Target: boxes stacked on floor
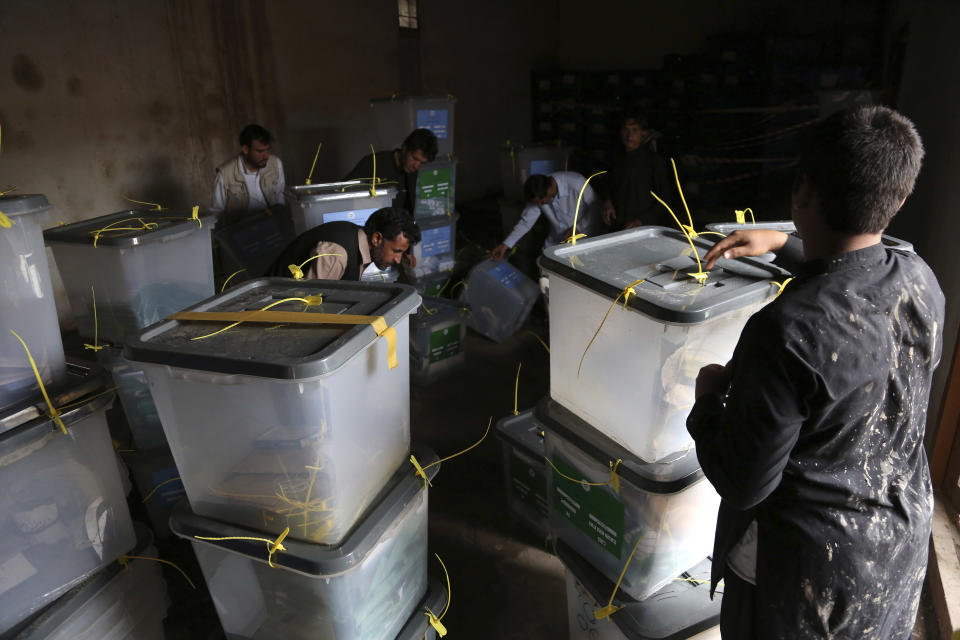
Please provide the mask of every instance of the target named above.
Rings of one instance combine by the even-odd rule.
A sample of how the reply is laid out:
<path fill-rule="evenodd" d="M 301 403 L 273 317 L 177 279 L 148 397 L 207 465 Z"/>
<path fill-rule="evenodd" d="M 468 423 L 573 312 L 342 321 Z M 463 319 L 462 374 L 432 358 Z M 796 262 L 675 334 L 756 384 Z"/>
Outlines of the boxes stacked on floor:
<path fill-rule="evenodd" d="M 167 522 L 172 505 L 183 492 L 143 370 L 123 357 L 121 347 L 141 329 L 214 294 L 214 279 L 211 237 L 215 220 L 211 215 L 194 218 L 189 213 L 161 210 L 119 212 L 46 230 L 43 237 L 52 251 L 74 313 L 79 333 L 94 349 L 90 354 L 111 373 L 129 430 L 130 442 L 123 442 L 124 456 L 141 499 L 147 499 L 148 513 L 157 538 L 169 535 Z"/>
<path fill-rule="evenodd" d="M 65 361 L 39 218 L 52 207 L 42 194 L 0 197 L 4 226 L 0 231 L 0 266 L 5 284 L 0 290 L 0 481 L 5 490 L 0 502 L 0 620 L 0 634 L 4 634 L 133 547 L 135 538 L 118 465 L 104 415 L 115 397 L 107 390 L 106 379 L 100 367 L 88 367 Z"/>
<path fill-rule="evenodd" d="M 345 182 L 292 186 L 294 199 L 291 204 L 295 233 L 299 235 L 310 229 L 328 222 L 339 221 L 347 221 L 362 227 L 371 214 L 379 209 L 392 206 L 398 190 L 392 186 L 378 186 L 372 191 L 369 185 L 357 180 Z"/>
<path fill-rule="evenodd" d="M 192 542 L 226 634 L 232 638 L 394 638 L 427 592 L 426 485 L 410 464 L 409 379 L 409 317 L 419 305 L 419 297 L 409 285 L 278 279 L 251 280 L 148 329 L 126 347 L 125 355 L 144 369 L 189 500 L 176 509 L 171 520 L 174 532 Z M 263 317 L 232 326 L 234 312 L 257 312 L 269 306 L 280 318 Z M 423 466 L 437 459 L 431 452 L 414 452 Z M 285 537 L 272 555 L 270 542 Z M 313 315 L 319 322 L 298 322 Z"/>
<path fill-rule="evenodd" d="M 420 307 L 410 322 L 410 366 L 412 383 L 419 385 L 428 385 L 436 381 L 464 368 L 466 357 L 465 344 L 467 321 L 470 311 L 459 302 L 443 298 L 424 296 Z"/>
<path fill-rule="evenodd" d="M 684 421 L 694 402 L 694 380 L 702 365 L 727 362 L 750 315 L 774 298 L 787 273 L 769 262 L 751 258 L 720 260 L 700 283 L 701 259 L 713 243 L 662 227 L 643 227 L 546 249 L 540 263 L 550 282 L 550 396 L 538 405 L 532 417 L 543 427 L 550 534 L 613 585 L 623 573 L 619 591 L 646 606 L 644 616 L 657 617 L 657 594 L 710 554 L 719 498 L 700 470 Z"/>
<path fill-rule="evenodd" d="M 496 426 L 498 436 L 502 443 L 503 460 L 508 511 L 512 519 L 523 524 L 539 537 L 546 538 L 549 534 L 547 491 L 547 465 L 545 459 L 544 441 L 545 433 L 543 426 L 536 418 L 531 408 L 516 415 L 501 419 Z"/>
<path fill-rule="evenodd" d="M 496 260 L 488 259 L 477 264 L 469 272 L 459 297 L 470 309 L 468 320 L 469 327 L 496 342 L 502 342 L 512 336 L 526 321 L 540 294 L 538 285 L 506 260 Z"/>
<path fill-rule="evenodd" d="M 413 201 L 414 207 L 412 213 L 421 229 L 422 240 L 414 249 L 417 264 L 410 271 L 410 282 L 422 292 L 427 286 L 427 282 L 453 270 L 455 260 L 456 230 L 458 215 L 455 211 L 456 173 L 457 158 L 454 154 L 454 126 L 455 100 L 452 96 L 436 97 L 405 96 L 382 99 L 375 99 L 370 102 L 376 148 L 382 150 L 398 148 L 411 132 L 418 128 L 429 129 L 437 137 L 438 153 L 434 160 L 419 168 Z"/>

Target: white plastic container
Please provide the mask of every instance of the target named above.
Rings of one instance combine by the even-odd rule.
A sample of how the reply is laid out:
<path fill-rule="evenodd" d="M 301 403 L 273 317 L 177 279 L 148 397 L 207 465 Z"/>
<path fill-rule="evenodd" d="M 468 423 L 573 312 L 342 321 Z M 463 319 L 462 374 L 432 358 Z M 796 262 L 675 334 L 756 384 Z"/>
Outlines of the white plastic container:
<path fill-rule="evenodd" d="M 12 637 L 16 640 L 141 640 L 150 637 L 146 633 L 147 627 L 159 627 L 162 639 L 162 621 L 166 614 L 168 600 L 160 563 L 147 560 L 131 559 L 127 570 L 117 562 L 109 565 L 62 596 L 32 619 Z M 150 532 L 143 525 L 137 525 L 137 546 L 130 554 L 151 558 L 159 557 Z"/>
<path fill-rule="evenodd" d="M 536 419 L 546 427 L 545 452 L 553 467 L 548 475 L 548 495 L 550 526 L 553 536 L 569 545 L 612 582 L 616 581 L 636 545 L 636 549 L 620 587 L 634 599 L 642 599 L 657 591 L 682 571 L 692 566 L 711 552 L 720 498 L 701 471 L 694 451 L 689 451 L 668 462 L 645 463 L 585 423 L 551 399 L 545 398 L 536 409 Z M 610 485 L 588 486 L 581 483 L 604 483 L 610 480 L 612 466 L 621 461 L 617 469 L 619 489 Z"/>
<path fill-rule="evenodd" d="M 503 418 L 496 424 L 497 434 L 502 444 L 505 485 L 507 492 L 507 508 L 512 518 L 531 529 L 535 534 L 544 539 L 549 535 L 548 496 L 547 474 L 550 470 L 545 458 L 544 437 L 544 428 L 535 418 L 533 409 L 528 409 L 516 415 Z"/>
<path fill-rule="evenodd" d="M 295 199 L 291 204 L 295 231 L 297 235 L 322 224 L 334 221 L 346 221 L 362 227 L 371 214 L 382 208 L 390 207 L 397 194 L 396 187 L 377 187 L 375 196 L 370 195 L 370 187 L 358 181 L 351 182 L 310 185 L 299 185 L 292 188 Z"/>
<path fill-rule="evenodd" d="M 469 326 L 478 332 L 497 342 L 501 342 L 509 338 L 523 325 L 540 294 L 538 285 L 505 260 L 485 260 L 474 267 L 468 275 L 464 292 L 459 297 L 468 304 L 471 310 Z"/>
<path fill-rule="evenodd" d="M 63 411 L 60 416 L 69 433 L 65 434 L 45 415 L 22 423 L 0 433 L 0 484 L 4 489 L 0 501 L 0 621 L 0 633 L 4 633 L 133 547 L 136 540 L 105 416 L 113 400 L 112 392 L 85 400 L 71 400 L 71 393 L 67 391 L 52 397 L 55 406 L 64 406 L 72 401 L 81 403 Z M 98 377 L 97 393 L 104 391 L 103 376 L 89 371 L 76 374 L 77 385 L 87 390 L 85 378 Z"/>
<path fill-rule="evenodd" d="M 394 471 L 406 460 L 409 447 L 409 316 L 419 304 L 419 296 L 406 285 L 277 278 L 249 281 L 193 308 L 189 311 L 258 311 L 270 303 L 286 299 L 322 295 L 324 302 L 309 307 L 294 299 L 272 307 L 272 311 L 382 316 L 396 334 L 397 368 L 388 368 L 389 337 L 378 337 L 372 325 L 289 324 L 281 325 L 246 322 L 209 338 L 194 340 L 228 326 L 227 322 L 167 321 L 153 326 L 126 346 L 125 357 L 144 369 L 171 450 L 191 504 L 196 514 L 279 535 L 289 525 L 292 538 L 327 544 L 340 542 Z"/>
<path fill-rule="evenodd" d="M 132 437 L 134 446 L 137 450 L 144 451 L 166 446 L 166 440 L 159 417 L 144 372 L 132 363 L 123 358 L 121 349 L 114 347 L 105 347 L 97 352 L 97 360 L 109 372 L 117 391 Z"/>
<path fill-rule="evenodd" d="M 523 193 L 523 185 L 531 175 L 548 175 L 554 172 L 567 170 L 570 149 L 557 145 L 503 146 L 500 151 L 501 181 L 505 199 L 520 201 L 524 200 Z"/>
<path fill-rule="evenodd" d="M 641 602 L 625 599 L 619 591 L 612 602 L 621 608 L 609 617 L 598 620 L 593 612 L 609 603 L 615 584 L 605 579 L 584 559 L 560 541 L 557 545 L 557 554 L 566 567 L 566 590 L 570 640 L 621 640 L 632 639 L 655 640 L 720 640 L 719 620 L 722 596 L 719 592 L 713 601 L 709 597 L 710 561 L 706 560 L 676 576 L 660 590 Z"/>
<path fill-rule="evenodd" d="M 46 386 L 63 376 L 66 368 L 63 349 L 39 216 L 52 208 L 43 195 L 0 196 L 0 210 L 11 222 L 10 228 L 0 228 L 0 343 L 0 411 L 40 391 L 26 351 L 10 330 L 16 331 L 28 346 Z"/>
<path fill-rule="evenodd" d="M 430 297 L 424 297 L 416 315 L 410 321 L 410 339 L 411 379 L 415 385 L 428 385 L 462 369 L 466 360 L 465 344 L 466 336 L 466 322 L 470 311 L 458 303 L 449 299 Z"/>
<path fill-rule="evenodd" d="M 438 148 L 438 156 L 452 155 L 454 151 L 454 112 L 455 98 L 449 95 L 444 97 L 431 97 L 409 96 L 380 99 L 372 99 L 370 103 L 377 149 L 392 149 L 399 148 L 408 135 L 415 129 L 424 128 L 432 131 L 437 138 Z"/>
<path fill-rule="evenodd" d="M 45 240 L 51 248 L 66 290 L 80 336 L 92 340 L 96 330 L 99 341 L 120 344 L 133 337 L 143 328 L 212 295 L 215 291 L 211 246 L 212 216 L 201 217 L 199 222 L 191 219 L 189 214 L 164 211 L 123 211 L 43 231 Z M 94 300 L 96 305 L 96 328 L 94 320 Z"/>
<path fill-rule="evenodd" d="M 175 534 L 191 541 L 227 638 L 264 640 L 269 639 L 379 640 L 395 638 L 427 591 L 427 490 L 423 479 L 415 476 L 413 466 L 407 463 L 393 476 L 378 500 L 353 531 L 338 545 L 330 546 L 283 540 L 286 550 L 274 553 L 270 568 L 266 543 L 246 540 L 204 540 L 199 538 L 228 537 L 264 537 L 260 531 L 232 526 L 195 515 L 184 502 L 175 509 L 170 523 Z M 433 454 L 420 449 L 415 455 L 424 466 L 436 460 Z M 436 473 L 436 466 L 426 470 L 431 477 Z"/>
<path fill-rule="evenodd" d="M 456 234 L 456 226 L 460 215 L 454 212 L 450 216 L 444 215 L 437 217 L 416 220 L 421 232 L 421 241 L 414 246 L 413 253 L 417 262 L 417 269 L 422 270 L 428 265 L 436 265 L 431 271 L 440 270 L 440 264 L 450 264 L 454 262 Z"/>
<path fill-rule="evenodd" d="M 694 382 L 699 369 L 708 363 L 728 363 L 747 318 L 774 298 L 779 288 L 773 282 L 785 280 L 790 274 L 768 262 L 756 259 L 719 260 L 703 286 L 687 275 L 698 271 L 688 240 L 679 232 L 660 227 L 643 227 L 546 249 L 539 263 L 550 278 L 550 396 L 645 461 L 653 461 L 694 446 L 684 424 L 694 401 Z M 694 241 L 701 257 L 713 244 L 699 237 Z M 623 288 L 640 279 L 624 307 Z"/>
<path fill-rule="evenodd" d="M 454 213 L 455 199 L 456 171 L 457 158 L 448 156 L 442 158 L 438 155 L 436 160 L 422 166 L 417 173 L 417 182 L 413 215 L 419 221 L 438 216 L 450 216 Z"/>

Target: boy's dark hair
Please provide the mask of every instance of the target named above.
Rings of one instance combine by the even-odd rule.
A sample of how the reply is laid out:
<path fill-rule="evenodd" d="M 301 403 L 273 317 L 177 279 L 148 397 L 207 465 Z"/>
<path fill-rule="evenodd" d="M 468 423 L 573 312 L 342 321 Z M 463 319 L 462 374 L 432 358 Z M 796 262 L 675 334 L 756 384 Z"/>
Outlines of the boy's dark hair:
<path fill-rule="evenodd" d="M 628 121 L 634 121 L 641 129 L 645 130 L 649 128 L 649 120 L 647 114 L 640 110 L 629 109 L 625 111 L 620 119 L 620 126 L 622 127 L 626 125 Z"/>
<path fill-rule="evenodd" d="M 248 124 L 241 132 L 238 139 L 240 145 L 249 147 L 255 139 L 265 145 L 270 145 L 272 138 L 271 133 L 262 126 L 255 124 Z"/>
<path fill-rule="evenodd" d="M 541 199 L 546 197 L 553 181 L 552 177 L 548 175 L 534 174 L 528 177 L 524 184 L 524 197 L 527 202 L 531 202 L 536 199 Z"/>
<path fill-rule="evenodd" d="M 885 229 L 915 185 L 924 154 L 922 142 L 912 122 L 894 110 L 880 106 L 869 106 L 836 113 L 816 125 L 804 147 L 799 161 L 797 188 L 802 177 L 806 177 L 818 197 L 821 215 L 826 226 L 835 231 L 851 234 L 878 233 Z"/>
<path fill-rule="evenodd" d="M 422 152 L 429 161 L 433 161 L 438 153 L 438 145 L 436 136 L 430 130 L 421 128 L 410 133 L 404 141 L 402 146 L 409 152 L 418 150 Z"/>
<path fill-rule="evenodd" d="M 387 240 L 394 240 L 401 232 L 406 236 L 411 247 L 419 242 L 421 238 L 421 232 L 413 216 L 404 209 L 395 207 L 388 207 L 377 210 L 369 217 L 364 225 L 364 230 L 368 238 L 376 232 L 380 232 Z"/>

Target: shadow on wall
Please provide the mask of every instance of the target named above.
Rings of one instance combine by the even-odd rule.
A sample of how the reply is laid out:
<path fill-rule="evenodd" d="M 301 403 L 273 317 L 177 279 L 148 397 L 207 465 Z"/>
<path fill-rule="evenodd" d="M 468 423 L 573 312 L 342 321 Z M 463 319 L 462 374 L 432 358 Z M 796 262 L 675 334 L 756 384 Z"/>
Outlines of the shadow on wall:
<path fill-rule="evenodd" d="M 189 190 L 181 178 L 175 174 L 171 158 L 155 155 L 143 158 L 143 171 L 139 173 L 137 182 L 129 182 L 121 186 L 121 194 L 126 197 L 141 201 L 160 205 L 166 209 L 189 211 L 192 206 L 199 203 L 189 201 Z M 146 206 L 133 203 L 127 203 L 131 209 L 143 208 Z M 212 189 L 213 175 L 211 171 L 210 184 Z"/>
<path fill-rule="evenodd" d="M 344 170 L 340 159 L 343 152 L 344 130 L 333 127 L 311 127 L 295 128 L 288 125 L 283 132 L 283 139 L 277 146 L 276 152 L 284 164 L 286 182 L 288 186 L 302 185 L 306 183 L 315 155 L 317 158 L 310 183 L 317 184 L 340 181 L 354 165 L 357 159 L 349 163 L 349 168 Z M 318 155 L 316 147 L 323 143 Z"/>

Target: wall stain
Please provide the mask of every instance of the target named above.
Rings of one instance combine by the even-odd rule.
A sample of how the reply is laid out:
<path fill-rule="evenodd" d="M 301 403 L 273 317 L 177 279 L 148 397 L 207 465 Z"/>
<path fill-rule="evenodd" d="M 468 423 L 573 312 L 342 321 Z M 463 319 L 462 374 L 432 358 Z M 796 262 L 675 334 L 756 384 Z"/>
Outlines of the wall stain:
<path fill-rule="evenodd" d="M 151 120 L 158 124 L 165 125 L 170 123 L 173 115 L 173 109 L 167 104 L 159 100 L 155 100 L 148 106 L 148 114 Z"/>
<path fill-rule="evenodd" d="M 112 180 L 115 174 L 115 167 L 113 161 L 106 161 L 102 163 L 101 167 L 103 175 L 106 180 Z"/>
<path fill-rule="evenodd" d="M 75 97 L 81 96 L 84 92 L 84 87 L 80 79 L 75 76 L 71 76 L 67 82 L 67 91 L 70 96 Z"/>
<path fill-rule="evenodd" d="M 45 86 L 45 81 L 44 76 L 31 58 L 23 54 L 19 54 L 13 58 L 12 69 L 12 74 L 14 82 L 23 89 L 29 91 L 39 91 Z"/>

